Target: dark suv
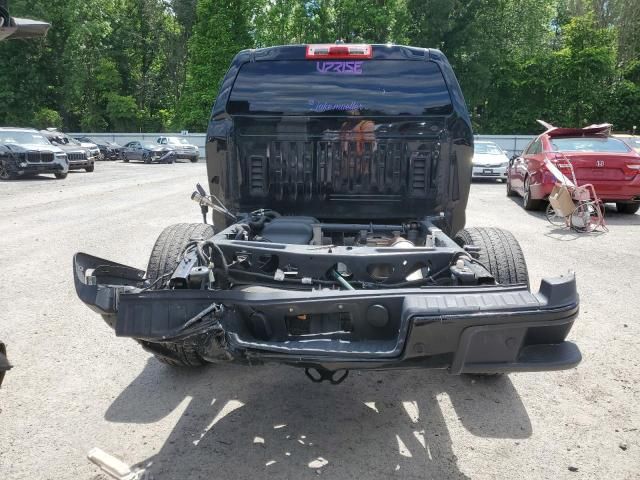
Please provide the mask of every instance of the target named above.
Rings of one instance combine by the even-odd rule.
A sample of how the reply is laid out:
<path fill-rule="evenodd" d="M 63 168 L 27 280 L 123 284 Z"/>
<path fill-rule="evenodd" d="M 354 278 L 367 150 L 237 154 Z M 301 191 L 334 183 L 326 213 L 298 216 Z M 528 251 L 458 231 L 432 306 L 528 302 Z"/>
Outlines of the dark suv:
<path fill-rule="evenodd" d="M 243 51 L 234 58 L 213 108 L 207 135 L 207 161 L 210 196 L 200 186 L 191 196 L 202 206 L 205 223 L 172 225 L 162 232 L 153 249 L 146 272 L 81 253 L 74 257 L 74 277 L 78 296 L 105 319 L 118 336 L 132 337 L 166 364 L 192 366 L 232 360 L 249 364 L 277 362 L 303 367 L 313 381 L 342 382 L 349 369 L 422 367 L 447 369 L 451 374 L 554 370 L 574 367 L 581 359 L 577 346 L 565 340 L 579 309 L 574 275 L 543 279 L 538 292 L 530 292 L 526 263 L 517 241 L 509 232 L 495 228 L 464 228 L 472 166 L 473 138 L 468 113 L 456 78 L 444 55 L 438 50 L 400 46 L 331 44 L 286 46 Z M 208 208 L 213 210 L 214 225 L 206 224 Z"/>
<path fill-rule="evenodd" d="M 87 172 L 93 172 L 95 168 L 95 164 L 96 158 L 89 148 L 81 146 L 79 142 L 63 133 L 56 130 L 42 130 L 41 133 L 51 144 L 61 149 L 67 154 L 69 165 L 69 170 L 76 170 L 83 169 Z"/>

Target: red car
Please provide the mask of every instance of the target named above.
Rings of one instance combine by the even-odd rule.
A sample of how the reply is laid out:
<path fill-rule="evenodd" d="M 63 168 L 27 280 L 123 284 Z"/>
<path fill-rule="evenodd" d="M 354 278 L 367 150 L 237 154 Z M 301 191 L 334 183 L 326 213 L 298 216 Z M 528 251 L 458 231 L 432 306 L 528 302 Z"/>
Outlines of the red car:
<path fill-rule="evenodd" d="M 523 205 L 526 210 L 536 210 L 541 208 L 551 192 L 557 180 L 544 164 L 544 160 L 548 159 L 558 167 L 567 177 L 571 179 L 569 161 L 573 167 L 578 185 L 593 184 L 597 194 L 603 202 L 615 203 L 619 213 L 635 214 L 640 207 L 640 155 L 621 140 L 610 136 L 611 124 L 589 126 L 581 129 L 573 128 L 559 128 L 540 121 L 548 129 L 532 141 L 519 157 L 512 159 L 507 170 L 507 196 L 518 194 L 523 197 Z"/>

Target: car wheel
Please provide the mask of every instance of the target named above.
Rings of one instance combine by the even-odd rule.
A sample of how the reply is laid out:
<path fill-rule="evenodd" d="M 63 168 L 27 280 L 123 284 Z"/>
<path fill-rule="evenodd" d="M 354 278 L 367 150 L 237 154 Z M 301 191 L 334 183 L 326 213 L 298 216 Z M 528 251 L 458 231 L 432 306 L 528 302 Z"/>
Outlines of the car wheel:
<path fill-rule="evenodd" d="M 150 164 L 151 162 L 151 158 L 150 154 L 146 153 L 143 156 L 143 160 L 145 164 Z"/>
<path fill-rule="evenodd" d="M 509 197 L 513 197 L 517 195 L 517 193 L 512 189 L 511 185 L 511 181 L 509 176 L 508 175 L 505 181 L 506 183 L 506 195 Z"/>
<path fill-rule="evenodd" d="M 455 241 L 461 246 L 468 245 L 480 248 L 478 252 L 473 252 L 472 256 L 484 265 L 494 277 L 497 283 L 504 285 L 523 284 L 529 285 L 529 278 L 527 265 L 521 248 L 517 240 L 509 231 L 498 228 L 466 228 L 456 234 Z"/>
<path fill-rule="evenodd" d="M 532 199 L 531 197 L 530 176 L 527 176 L 525 180 L 524 188 L 523 205 L 524 209 L 530 211 L 540 210 L 542 203 L 540 200 Z"/>
<path fill-rule="evenodd" d="M 54 174 L 57 179 L 63 179 L 67 178 L 68 174 L 69 173 L 56 173 Z"/>
<path fill-rule="evenodd" d="M 127 154 L 123 154 L 122 159 L 124 163 L 129 163 L 129 160 L 127 156 L 125 155 Z"/>
<path fill-rule="evenodd" d="M 9 180 L 15 177 L 14 176 L 14 175 L 12 171 L 11 171 L 7 161 L 5 160 L 0 160 L 0 180 Z"/>
<path fill-rule="evenodd" d="M 618 213 L 625 214 L 635 214 L 640 208 L 640 203 L 616 203 L 616 209 Z"/>
<path fill-rule="evenodd" d="M 95 166 L 93 165 L 89 166 L 91 167 L 87 167 L 85 168 L 86 172 L 90 172 L 88 173 L 94 172 L 95 168 Z"/>
<path fill-rule="evenodd" d="M 163 287 L 161 279 L 174 271 L 182 256 L 184 250 L 190 241 L 197 238 L 208 238 L 214 235 L 213 226 L 204 224 L 177 224 L 165 228 L 158 238 L 152 250 L 147 269 L 147 279 L 152 282 L 159 282 L 150 289 L 159 289 Z M 167 342 L 159 343 L 144 341 L 139 341 L 144 348 L 152 353 L 161 362 L 172 366 L 187 367 L 199 367 L 207 363 L 200 355 L 197 350 L 197 345 L 191 340 L 178 342 Z"/>
<path fill-rule="evenodd" d="M 193 158 L 190 159 L 191 163 L 197 163 L 199 160 L 199 158 L 197 157 Z"/>

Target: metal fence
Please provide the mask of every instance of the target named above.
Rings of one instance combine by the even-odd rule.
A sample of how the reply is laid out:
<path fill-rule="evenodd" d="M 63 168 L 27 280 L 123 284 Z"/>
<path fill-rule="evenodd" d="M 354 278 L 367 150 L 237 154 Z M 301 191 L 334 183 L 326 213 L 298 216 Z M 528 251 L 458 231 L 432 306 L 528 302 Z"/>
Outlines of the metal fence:
<path fill-rule="evenodd" d="M 190 143 L 199 147 L 201 158 L 205 156 L 206 133 L 190 133 L 186 135 L 182 135 L 178 133 L 71 133 L 70 136 L 88 136 L 97 139 L 102 139 L 123 145 L 135 140 L 141 140 L 155 143 L 158 137 L 163 136 L 176 136 L 186 138 Z M 531 135 L 475 135 L 476 140 L 492 141 L 500 145 L 502 149 L 506 151 L 509 157 L 516 153 L 520 154 L 530 141 L 535 137 Z"/>
<path fill-rule="evenodd" d="M 74 137 L 86 136 L 97 140 L 100 139 L 117 143 L 123 145 L 133 141 L 144 141 L 152 143 L 156 143 L 159 136 L 174 136 L 187 139 L 192 144 L 198 147 L 202 158 L 205 156 L 205 151 L 206 133 L 192 133 L 185 135 L 178 133 L 68 133 L 67 135 Z"/>

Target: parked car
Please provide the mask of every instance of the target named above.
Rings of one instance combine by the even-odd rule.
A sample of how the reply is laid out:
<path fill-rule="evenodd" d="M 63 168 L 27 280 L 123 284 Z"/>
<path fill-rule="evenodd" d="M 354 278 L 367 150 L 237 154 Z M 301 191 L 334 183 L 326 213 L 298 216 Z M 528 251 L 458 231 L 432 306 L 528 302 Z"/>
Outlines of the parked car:
<path fill-rule="evenodd" d="M 93 172 L 95 168 L 95 163 L 96 159 L 95 154 L 91 149 L 81 146 L 81 144 L 65 134 L 56 130 L 42 130 L 41 133 L 51 144 L 58 147 L 64 151 L 67 155 L 69 163 L 69 170 L 76 170 L 83 169 L 87 172 Z"/>
<path fill-rule="evenodd" d="M 214 224 L 178 224 L 165 228 L 153 247 L 146 272 L 80 252 L 75 255 L 73 273 L 77 294 L 121 337 L 131 337 L 166 364 L 190 367 L 228 361 L 250 364 L 273 362 L 301 367 L 313 381 L 341 382 L 349 369 L 444 368 L 452 374 L 571 369 L 581 360 L 578 347 L 565 339 L 579 311 L 574 274 L 542 281 L 539 294 L 531 293 L 525 259 L 514 236 L 498 228 L 464 228 L 472 168 L 473 140 L 470 119 L 460 87 L 446 58 L 439 50 L 390 45 L 325 44 L 276 47 L 239 52 L 223 80 L 208 126 L 207 165 L 210 195 L 198 184 L 192 197 L 204 211 L 214 209 Z"/>
<path fill-rule="evenodd" d="M 124 163 L 133 160 L 143 161 L 145 163 L 173 163 L 176 159 L 176 154 L 175 149 L 167 145 L 159 145 L 148 142 L 133 141 L 128 143 L 124 146 L 122 154 Z"/>
<path fill-rule="evenodd" d="M 199 161 L 199 150 L 197 146 L 190 144 L 186 138 L 171 136 L 162 136 L 157 138 L 156 142 L 161 145 L 167 145 L 174 148 L 179 159 L 187 159 L 194 163 Z"/>
<path fill-rule="evenodd" d="M 495 143 L 490 141 L 474 141 L 474 153 L 472 161 L 473 166 L 472 173 L 472 178 L 491 178 L 498 179 L 502 181 L 506 181 L 506 173 L 509 161 L 508 157 L 501 147 Z"/>
<path fill-rule="evenodd" d="M 640 136 L 624 134 L 617 134 L 613 136 L 621 139 L 637 152 L 640 153 Z"/>
<path fill-rule="evenodd" d="M 86 136 L 82 136 L 78 137 L 75 137 L 75 139 L 81 142 L 85 142 L 92 143 L 96 145 L 100 152 L 100 160 L 118 160 L 122 158 L 122 153 L 123 147 L 115 142 L 112 142 L 97 138 L 94 138 Z"/>
<path fill-rule="evenodd" d="M 620 139 L 610 136 L 610 124 L 599 125 L 582 128 L 559 128 L 542 122 L 548 129 L 532 141 L 520 156 L 510 162 L 507 180 L 507 195 L 522 195 L 525 210 L 536 210 L 541 208 L 556 184 L 556 179 L 546 167 L 544 161 L 548 159 L 571 178 L 570 171 L 566 167 L 570 161 L 573 166 L 578 184 L 593 184 L 599 198 L 606 203 L 615 203 L 619 213 L 634 214 L 640 207 L 640 155 Z"/>
<path fill-rule="evenodd" d="M 93 157 L 94 161 L 100 160 L 100 149 L 95 143 L 91 142 L 80 141 L 61 132 L 60 132 L 55 128 L 47 128 L 46 131 L 48 132 L 57 133 L 62 140 L 61 141 L 88 149 L 90 153 L 90 157 Z"/>
<path fill-rule="evenodd" d="M 61 149 L 53 145 L 37 130 L 29 129 L 0 127 L 0 179 L 5 180 L 37 174 L 54 174 L 57 179 L 65 179 L 69 169 L 68 155 Z"/>

